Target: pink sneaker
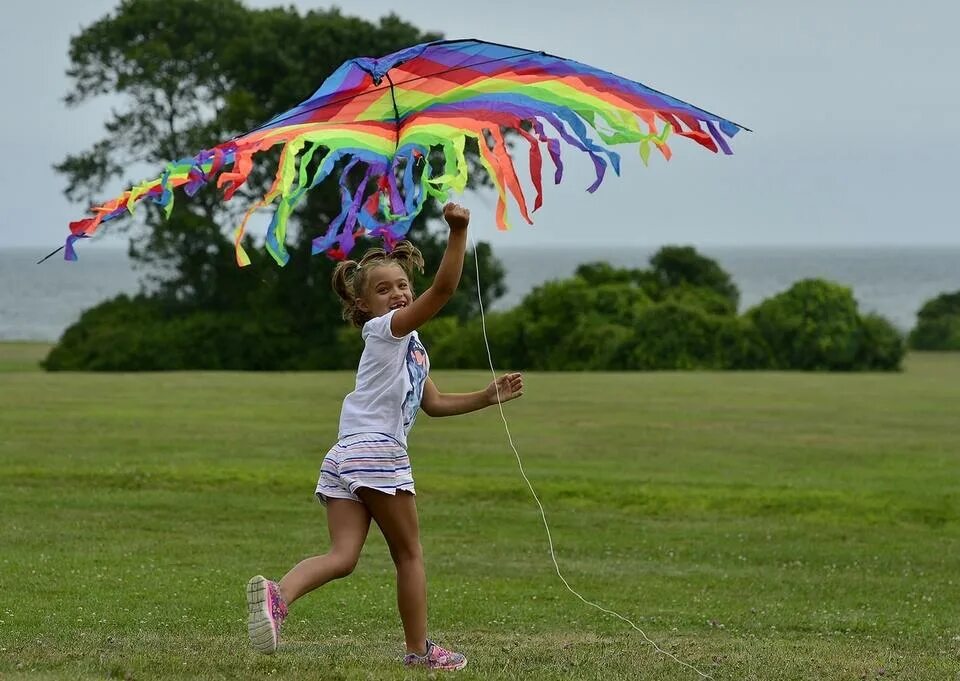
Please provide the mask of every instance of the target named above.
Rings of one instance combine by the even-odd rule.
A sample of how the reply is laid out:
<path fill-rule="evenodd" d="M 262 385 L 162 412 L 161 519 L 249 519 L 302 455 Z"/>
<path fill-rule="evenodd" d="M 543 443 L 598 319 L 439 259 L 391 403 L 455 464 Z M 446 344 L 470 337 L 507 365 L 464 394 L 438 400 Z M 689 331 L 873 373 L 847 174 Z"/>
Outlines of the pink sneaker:
<path fill-rule="evenodd" d="M 281 595 L 277 584 L 259 575 L 250 579 L 247 585 L 246 592 L 249 613 L 248 618 L 248 629 L 249 639 L 252 647 L 261 653 L 270 654 L 274 653 L 278 647 L 280 627 L 287 614 L 287 607 Z"/>
<path fill-rule="evenodd" d="M 406 667 L 421 666 L 431 669 L 456 671 L 463 669 L 467 664 L 467 658 L 462 654 L 449 651 L 428 640 L 426 654 L 421 656 L 414 653 L 408 653 L 404 658 L 403 662 Z"/>

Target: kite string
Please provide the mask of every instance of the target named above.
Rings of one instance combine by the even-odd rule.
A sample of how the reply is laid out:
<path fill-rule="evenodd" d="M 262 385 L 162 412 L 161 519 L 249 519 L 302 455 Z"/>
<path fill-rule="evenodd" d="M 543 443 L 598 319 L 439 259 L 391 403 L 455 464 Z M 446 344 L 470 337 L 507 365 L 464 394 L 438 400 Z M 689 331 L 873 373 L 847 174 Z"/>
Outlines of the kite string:
<path fill-rule="evenodd" d="M 473 244 L 478 299 L 484 340 L 489 364 L 493 377 L 499 411 L 509 443 L 515 455 L 520 472 L 532 495 L 537 504 L 546 533 L 551 558 L 557 575 L 567 590 L 582 602 L 604 613 L 611 615 L 628 624 L 642 636 L 644 640 L 652 646 L 655 651 L 670 658 L 679 664 L 692 670 L 705 679 L 713 678 L 696 667 L 681 660 L 671 653 L 662 649 L 639 627 L 634 622 L 620 614 L 588 600 L 570 586 L 560 569 L 556 556 L 554 544 L 543 506 L 533 486 L 525 472 L 521 458 L 512 438 L 503 408 L 489 341 L 487 335 L 479 272 L 480 268 L 476 242 L 471 233 L 471 240 Z"/>

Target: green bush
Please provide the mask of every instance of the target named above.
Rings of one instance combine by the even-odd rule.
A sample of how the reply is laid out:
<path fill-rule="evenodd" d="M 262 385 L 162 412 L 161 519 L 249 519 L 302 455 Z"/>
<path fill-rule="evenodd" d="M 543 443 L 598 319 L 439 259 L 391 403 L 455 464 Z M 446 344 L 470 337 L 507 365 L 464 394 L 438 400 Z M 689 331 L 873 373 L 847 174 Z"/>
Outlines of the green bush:
<path fill-rule="evenodd" d="M 354 369 L 358 366 L 360 357 L 364 346 L 360 330 L 348 323 L 344 322 L 344 324 L 337 329 L 336 337 L 337 357 L 337 369 Z"/>
<path fill-rule="evenodd" d="M 937 319 L 925 320 L 920 320 L 911 333 L 909 339 L 910 347 L 917 350 L 960 351 L 960 315 L 946 315 Z"/>
<path fill-rule="evenodd" d="M 44 360 L 44 368 L 51 370 L 136 371 L 211 369 L 216 370 L 267 370 L 300 368 L 303 360 L 301 345 L 280 316 L 197 312 L 187 315 L 174 315 L 158 304 L 145 298 L 121 295 L 86 311 L 76 323 L 67 329 L 61 339 Z"/>
<path fill-rule="evenodd" d="M 885 320 L 875 316 L 861 318 L 851 289 L 818 278 L 798 281 L 788 290 L 764 301 L 746 313 L 770 350 L 774 368 L 808 370 L 859 370 L 881 368 L 896 369 L 902 358 L 901 340 L 898 332 Z"/>
<path fill-rule="evenodd" d="M 57 345 L 53 347 L 42 364 L 47 370 L 123 370 L 154 369 L 156 364 L 152 356 L 155 347 L 163 342 L 154 338 L 154 333 L 143 333 L 143 329 L 154 330 L 160 317 L 158 306 L 143 296 L 130 297 L 126 295 L 120 295 L 82 313 L 80 319 L 66 330 Z"/>
<path fill-rule="evenodd" d="M 860 342 L 856 364 L 858 369 L 873 370 L 898 370 L 906 351 L 906 346 L 903 336 L 897 328 L 885 318 L 875 314 L 869 314 L 861 317 Z"/>
<path fill-rule="evenodd" d="M 624 367 L 633 334 L 632 329 L 613 318 L 596 313 L 581 315 L 573 321 L 562 336 L 548 352 L 534 355 L 541 357 L 542 361 L 534 361 L 532 365 L 539 369 L 556 371 L 561 370 L 583 371 L 592 370 L 615 370 Z"/>
<path fill-rule="evenodd" d="M 579 363 L 577 355 L 569 355 L 569 344 L 564 342 L 574 331 L 586 328 L 580 318 L 602 319 L 629 327 L 642 311 L 650 305 L 650 299 L 642 289 L 634 285 L 609 283 L 593 285 L 578 277 L 566 280 L 549 282 L 536 288 L 524 298 L 518 309 L 518 320 L 522 330 L 523 357 L 527 369 L 563 370 L 569 362 Z"/>
<path fill-rule="evenodd" d="M 479 332 L 479 324 L 477 320 L 465 323 L 453 318 L 434 318 L 420 329 L 420 335 L 429 355 L 432 368 L 457 369 L 478 367 L 476 357 L 484 352 L 482 338 Z"/>
<path fill-rule="evenodd" d="M 759 370 L 770 369 L 774 367 L 773 357 L 769 347 L 752 320 L 745 316 L 737 317 L 725 316 L 717 328 L 715 341 L 718 355 L 721 359 L 722 368 L 734 370 Z"/>
<path fill-rule="evenodd" d="M 695 307 L 703 310 L 711 314 L 722 315 L 737 315 L 736 303 L 727 296 L 711 288 L 684 283 L 663 292 L 661 300 L 665 302 L 672 302 L 689 307 Z"/>
<path fill-rule="evenodd" d="M 947 316 L 955 316 L 960 315 L 960 291 L 952 293 L 944 293 L 928 301 L 923 305 L 918 313 L 918 318 L 922 320 L 929 320 L 938 319 Z"/>
<path fill-rule="evenodd" d="M 580 264 L 577 268 L 574 276 L 593 286 L 598 286 L 604 284 L 622 284 L 637 283 L 637 279 L 641 276 L 642 271 L 633 269 L 617 268 L 606 262 L 601 261 Z"/>
<path fill-rule="evenodd" d="M 661 299 L 654 303 L 641 283 L 642 273 L 593 263 L 580 267 L 572 279 L 549 282 L 532 290 L 515 310 L 489 315 L 487 322 L 493 357 L 498 366 L 535 370 L 680 370 L 684 369 L 891 370 L 899 368 L 904 352 L 902 336 L 888 321 L 875 315 L 860 316 L 850 289 L 820 280 L 803 281 L 738 317 L 729 298 L 716 289 L 683 282 L 657 292 Z M 423 331 L 435 367 L 486 368 L 486 354 L 479 319 L 462 325 L 451 320 L 434 320 Z"/>
<path fill-rule="evenodd" d="M 735 313 L 739 304 L 739 291 L 728 273 L 722 269 L 717 262 L 698 253 L 692 246 L 664 246 L 650 260 L 652 277 L 664 291 L 684 286 L 699 288 L 710 289 L 729 302 L 729 306 Z"/>
<path fill-rule="evenodd" d="M 701 308 L 668 301 L 649 307 L 635 324 L 629 361 L 626 368 L 648 370 L 711 369 L 757 369 L 768 368 L 771 362 L 769 353 L 762 339 L 749 321 L 726 315 L 712 314 Z"/>
<path fill-rule="evenodd" d="M 487 351 L 483 336 L 483 328 L 480 318 L 464 323 L 452 318 L 437 318 L 427 323 L 421 331 L 421 336 L 429 354 L 432 367 L 440 369 L 489 369 Z M 519 311 L 515 309 L 505 312 L 491 312 L 486 315 L 486 329 L 496 369 L 530 368 Z"/>
<path fill-rule="evenodd" d="M 918 323 L 909 336 L 909 343 L 912 348 L 920 350 L 939 350 L 956 351 L 960 350 L 960 291 L 952 293 L 944 293 L 926 302 L 918 313 Z"/>

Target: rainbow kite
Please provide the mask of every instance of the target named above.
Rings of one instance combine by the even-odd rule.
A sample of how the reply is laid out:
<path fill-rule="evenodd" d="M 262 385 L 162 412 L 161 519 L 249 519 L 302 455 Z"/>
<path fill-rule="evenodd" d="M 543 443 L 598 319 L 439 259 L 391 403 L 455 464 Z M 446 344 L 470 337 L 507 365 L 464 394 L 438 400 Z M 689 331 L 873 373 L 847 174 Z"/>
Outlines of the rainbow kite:
<path fill-rule="evenodd" d="M 609 164 L 618 175 L 620 156 L 603 145 L 635 143 L 645 165 L 653 148 L 669 159 L 668 134 L 686 137 L 715 152 L 732 153 L 727 140 L 746 128 L 631 80 L 580 63 L 540 52 L 474 40 L 455 40 L 420 44 L 378 59 L 364 57 L 347 61 L 306 101 L 249 132 L 188 158 L 169 163 L 159 178 L 136 185 L 117 198 L 92 208 L 93 216 L 71 223 L 64 258 L 75 261 L 74 241 L 92 235 L 100 224 L 132 212 L 137 202 L 149 198 L 171 213 L 176 186 L 191 196 L 214 178 L 228 201 L 250 176 L 254 154 L 283 145 L 274 183 L 262 199 L 250 207 L 235 233 L 237 263 L 242 267 L 250 262 L 241 244 L 246 223 L 255 210 L 277 204 L 266 237 L 266 248 L 281 266 L 289 259 L 284 243 L 287 220 L 307 191 L 325 180 L 343 160 L 338 176 L 343 208 L 324 234 L 313 239 L 312 252 L 345 258 L 360 235 L 382 238 L 388 247 L 405 235 L 428 195 L 445 202 L 448 191 L 464 191 L 469 174 L 464 148 L 467 136 L 478 141 L 481 162 L 499 194 L 496 216 L 498 228 L 507 229 L 506 192 L 512 195 L 524 220 L 531 222 L 528 207 L 503 134 L 510 130 L 528 143 L 530 177 L 536 193 L 533 210 L 542 206 L 542 144 L 553 162 L 555 184 L 562 180 L 561 140 L 591 157 L 597 176 L 587 191 L 596 191 Z M 603 144 L 590 139 L 594 132 Z"/>

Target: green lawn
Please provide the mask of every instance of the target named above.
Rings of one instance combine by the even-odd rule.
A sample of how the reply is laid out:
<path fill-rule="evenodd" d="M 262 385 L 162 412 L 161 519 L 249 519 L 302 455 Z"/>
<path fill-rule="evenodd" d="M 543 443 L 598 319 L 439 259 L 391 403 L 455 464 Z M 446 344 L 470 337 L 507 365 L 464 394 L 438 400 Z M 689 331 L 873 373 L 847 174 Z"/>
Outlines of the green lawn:
<path fill-rule="evenodd" d="M 528 374 L 526 397 L 506 407 L 511 431 L 548 514 L 562 570 L 581 594 L 634 620 L 655 642 L 718 679 L 960 679 L 960 360 L 960 354 L 911 356 L 903 373 L 860 375 L 745 373 Z M 253 573 L 277 577 L 299 559 L 327 548 L 324 511 L 311 497 L 320 460 L 335 436 L 340 399 L 352 384 L 353 374 L 200 373 L 119 375 L 60 374 L 26 371 L 45 351 L 20 344 L 0 346 L 0 410 L 0 679 L 203 678 L 404 679 L 429 677 L 398 666 L 402 640 L 395 608 L 392 566 L 385 545 L 374 532 L 356 573 L 295 603 L 277 656 L 259 657 L 246 648 L 244 584 Z M 471 658 L 460 679 L 699 679 L 696 674 L 658 655 L 628 625 L 584 605 L 565 590 L 553 571 L 538 511 L 517 470 L 496 409 L 479 414 L 419 422 L 411 440 L 429 581 L 431 633 Z M 467 390 L 487 383 L 483 372 L 437 372 L 441 390 Z"/>
<path fill-rule="evenodd" d="M 36 342 L 10 341 L 0 341 L 0 372 L 29 371 L 37 371 L 41 370 L 39 363 L 44 359 L 51 348 L 52 344 Z"/>

